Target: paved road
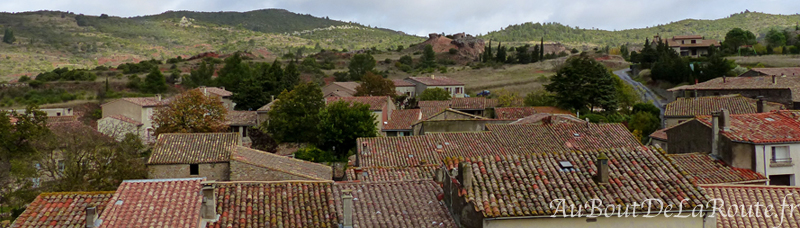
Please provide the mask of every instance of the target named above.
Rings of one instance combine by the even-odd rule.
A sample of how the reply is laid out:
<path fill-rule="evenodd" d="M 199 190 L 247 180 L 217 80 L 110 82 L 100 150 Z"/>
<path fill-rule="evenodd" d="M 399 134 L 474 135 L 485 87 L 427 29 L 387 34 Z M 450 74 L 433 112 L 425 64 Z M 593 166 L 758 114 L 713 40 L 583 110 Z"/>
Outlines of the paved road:
<path fill-rule="evenodd" d="M 640 97 L 642 97 L 644 101 L 650 101 L 661 110 L 661 119 L 663 119 L 665 108 L 666 101 L 661 99 L 651 90 L 645 86 L 641 83 L 634 80 L 627 74 L 628 69 L 624 69 L 622 70 L 614 71 L 614 73 L 623 80 L 632 86 L 636 91 L 640 93 Z"/>

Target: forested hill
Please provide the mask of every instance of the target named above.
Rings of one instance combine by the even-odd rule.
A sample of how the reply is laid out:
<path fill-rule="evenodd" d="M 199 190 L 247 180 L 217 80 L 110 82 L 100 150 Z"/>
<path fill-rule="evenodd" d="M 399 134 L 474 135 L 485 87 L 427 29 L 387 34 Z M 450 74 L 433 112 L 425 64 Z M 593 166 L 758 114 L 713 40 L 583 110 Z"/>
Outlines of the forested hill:
<path fill-rule="evenodd" d="M 180 19 L 183 17 L 191 18 L 200 21 L 230 26 L 237 26 L 254 31 L 269 33 L 285 33 L 334 26 L 348 25 L 347 22 L 332 20 L 322 17 L 317 17 L 310 15 L 298 14 L 282 9 L 263 9 L 245 12 L 205 12 L 183 11 L 169 11 L 156 15 L 137 17 L 138 18 L 163 20 L 172 19 Z"/>
<path fill-rule="evenodd" d="M 645 38 L 659 34 L 663 37 L 670 37 L 676 35 L 702 35 L 709 39 L 716 39 L 721 40 L 730 29 L 737 27 L 751 31 L 762 37 L 771 28 L 777 28 L 782 30 L 789 27 L 793 29 L 800 21 L 800 15 L 779 15 L 751 12 L 736 13 L 726 18 L 711 20 L 704 20 L 688 19 L 663 25 L 645 28 L 617 31 L 595 30 L 568 26 L 557 23 L 526 23 L 509 26 L 499 31 L 493 31 L 481 37 L 485 39 L 490 39 L 498 41 L 511 42 L 537 41 L 542 38 L 546 40 L 572 44 L 583 44 L 608 45 L 615 46 L 626 43 L 642 43 Z"/>

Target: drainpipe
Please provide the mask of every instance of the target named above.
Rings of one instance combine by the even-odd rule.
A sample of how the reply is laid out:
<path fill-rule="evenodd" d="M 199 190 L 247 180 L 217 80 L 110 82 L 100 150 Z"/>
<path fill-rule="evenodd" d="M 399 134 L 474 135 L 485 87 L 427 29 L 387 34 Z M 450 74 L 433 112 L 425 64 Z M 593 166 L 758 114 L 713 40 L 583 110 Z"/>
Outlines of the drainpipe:
<path fill-rule="evenodd" d="M 764 174 L 769 180 L 769 176 L 767 172 L 767 163 L 766 150 L 766 146 L 764 145 L 762 145 L 763 164 L 764 168 Z M 767 182 L 767 185 L 769 185 L 769 182 Z"/>

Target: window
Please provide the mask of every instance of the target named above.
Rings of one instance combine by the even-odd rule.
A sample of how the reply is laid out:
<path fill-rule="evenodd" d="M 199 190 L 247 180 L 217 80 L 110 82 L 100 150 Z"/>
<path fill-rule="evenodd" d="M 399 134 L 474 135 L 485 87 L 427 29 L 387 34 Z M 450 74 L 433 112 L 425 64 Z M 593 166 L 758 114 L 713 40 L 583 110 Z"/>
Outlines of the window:
<path fill-rule="evenodd" d="M 65 168 L 65 165 L 64 160 L 58 160 L 57 163 L 57 167 L 59 172 L 64 172 Z"/>
<path fill-rule="evenodd" d="M 693 44 L 696 44 L 696 40 L 691 40 L 692 45 Z"/>
<path fill-rule="evenodd" d="M 247 136 L 248 130 L 245 126 L 242 131 L 242 137 L 249 137 Z"/>
<path fill-rule="evenodd" d="M 791 163 L 792 161 L 789 151 L 789 147 L 787 146 L 773 146 L 772 149 L 772 157 L 771 162 L 774 163 Z"/>
<path fill-rule="evenodd" d="M 770 175 L 769 178 L 769 185 L 792 186 L 792 180 L 794 175 Z"/>
<path fill-rule="evenodd" d="M 190 164 L 190 175 L 199 175 L 199 165 L 197 164 Z"/>

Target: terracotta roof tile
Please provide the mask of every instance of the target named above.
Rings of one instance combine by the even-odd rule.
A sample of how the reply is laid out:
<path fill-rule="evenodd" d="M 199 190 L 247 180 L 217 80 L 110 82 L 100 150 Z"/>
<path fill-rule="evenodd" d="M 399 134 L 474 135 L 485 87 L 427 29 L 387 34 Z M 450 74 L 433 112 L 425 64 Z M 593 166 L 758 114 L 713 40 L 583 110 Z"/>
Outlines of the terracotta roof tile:
<path fill-rule="evenodd" d="M 392 130 L 411 130 L 413 124 L 420 120 L 422 116 L 420 109 L 405 109 L 403 110 L 394 110 L 391 115 L 390 119 L 387 124 L 383 126 L 383 131 Z"/>
<path fill-rule="evenodd" d="M 272 105 L 276 103 L 275 102 L 279 99 L 274 99 L 276 100 L 272 101 L 269 103 L 263 106 L 258 109 L 257 108 L 257 112 L 266 112 L 270 110 Z"/>
<path fill-rule="evenodd" d="M 520 124 L 553 124 L 574 123 L 586 123 L 586 121 L 578 118 L 570 114 L 560 114 L 542 113 L 538 113 L 519 119 L 516 121 L 508 123 L 513 125 Z"/>
<path fill-rule="evenodd" d="M 440 165 L 432 164 L 428 165 L 407 167 L 355 167 L 348 168 L 346 171 L 347 180 L 358 180 L 363 182 L 384 181 L 415 180 L 433 180 L 434 172 Z"/>
<path fill-rule="evenodd" d="M 423 116 L 423 120 L 456 120 L 475 119 L 479 119 L 483 120 L 490 119 L 485 117 L 471 114 L 456 110 L 454 109 L 448 108 L 427 116 Z M 441 118 L 438 117 L 441 116 Z"/>
<path fill-rule="evenodd" d="M 124 100 L 135 104 L 144 107 L 146 107 L 163 106 L 168 104 L 168 101 L 164 100 L 160 100 L 159 98 L 155 97 L 128 97 L 124 98 L 121 98 L 121 100 Z"/>
<path fill-rule="evenodd" d="M 201 183 L 206 178 L 188 178 L 186 179 L 161 179 L 139 180 L 127 180 L 122 183 L 114 194 L 113 198 L 109 201 L 99 218 L 103 221 L 99 227 L 174 227 L 195 228 L 200 224 L 200 210 L 202 198 L 201 191 Z"/>
<path fill-rule="evenodd" d="M 539 113 L 562 114 L 572 114 L 571 112 L 556 107 L 546 106 L 536 106 L 534 107 L 495 107 L 495 113 L 496 119 L 506 119 L 515 120 L 519 119 Z"/>
<path fill-rule="evenodd" d="M 356 88 L 361 84 L 358 82 L 350 81 L 348 82 L 334 82 L 331 84 L 335 84 L 340 86 L 346 89 L 350 90 L 351 93 L 355 93 L 356 92 Z"/>
<path fill-rule="evenodd" d="M 488 108 L 494 108 L 496 105 L 496 99 L 489 99 L 482 97 L 473 97 L 469 98 L 452 98 L 451 100 L 443 101 L 419 101 L 418 104 L 423 113 L 423 118 L 427 118 L 430 116 L 448 108 L 451 108 L 457 110 L 484 110 Z"/>
<path fill-rule="evenodd" d="M 412 87 L 416 86 L 414 84 L 404 80 L 400 79 L 394 79 L 392 80 L 396 88 L 397 87 Z"/>
<path fill-rule="evenodd" d="M 332 180 L 332 167 L 325 165 L 287 157 L 240 146 L 233 152 L 231 159 L 237 161 L 264 168 L 270 169 L 275 171 L 287 173 L 292 175 L 299 176 L 314 180 Z"/>
<path fill-rule="evenodd" d="M 765 176 L 751 170 L 732 167 L 722 161 L 715 158 L 710 155 L 699 153 L 688 153 L 686 154 L 670 154 L 669 156 L 676 165 L 682 170 L 694 177 L 698 184 L 719 184 L 730 183 L 759 181 L 763 183 L 768 180 Z"/>
<path fill-rule="evenodd" d="M 226 124 L 232 126 L 255 126 L 256 124 L 258 115 L 256 111 L 229 111 L 226 115 Z"/>
<path fill-rule="evenodd" d="M 382 182 L 350 182 L 336 183 L 334 187 L 337 211 L 339 218 L 343 219 L 341 196 L 343 190 L 352 190 L 353 202 L 353 228 L 360 228 L 383 227 L 387 228 L 424 227 L 458 227 L 446 208 L 437 200 L 437 195 L 443 193 L 441 187 L 430 179 L 426 181 L 404 181 Z"/>
<path fill-rule="evenodd" d="M 248 227 L 284 227 L 288 228 L 313 227 L 338 227 L 338 220 L 335 209 L 332 182 L 310 181 L 295 181 L 291 182 L 245 182 L 219 183 L 215 184 L 217 213 L 221 215 L 218 222 L 208 224 L 207 228 Z"/>
<path fill-rule="evenodd" d="M 228 133 L 169 133 L 159 135 L 147 164 L 187 164 L 210 163 L 228 162 L 232 152 L 239 143 L 240 137 L 239 133 L 233 132 Z"/>
<path fill-rule="evenodd" d="M 780 76 L 776 77 L 777 82 L 773 84 L 773 80 L 772 76 L 735 77 L 721 77 L 712 79 L 708 81 L 693 85 L 688 85 L 672 88 L 667 91 L 696 90 L 733 90 L 756 89 L 788 89 L 792 91 L 792 101 L 800 101 L 800 91 L 796 91 L 800 88 L 800 75 L 797 76 Z"/>
<path fill-rule="evenodd" d="M 786 75 L 790 75 L 794 76 L 796 75 L 800 75 L 800 67 L 786 67 L 782 68 L 752 68 L 749 70 L 757 72 L 763 75 L 779 75 L 777 76 Z"/>
<path fill-rule="evenodd" d="M 114 115 L 107 117 L 110 118 L 133 124 L 137 126 L 141 126 L 144 124 L 140 122 L 127 117 L 122 115 Z"/>
<path fill-rule="evenodd" d="M 447 157 L 469 157 L 491 155 L 521 154 L 530 152 L 561 151 L 580 149 L 593 149 L 643 146 L 622 124 L 573 124 L 566 123 L 555 125 L 487 125 L 489 132 L 442 133 L 403 137 L 388 137 L 358 138 L 359 167 L 366 167 L 376 166 L 391 167 L 413 166 L 441 162 Z M 445 164 L 451 166 L 455 164 Z"/>
<path fill-rule="evenodd" d="M 706 97 L 684 98 L 679 98 L 675 101 L 666 105 L 665 116 L 670 117 L 692 117 L 700 115 L 710 115 L 714 112 L 724 109 L 729 110 L 731 114 L 739 114 L 756 113 L 758 100 L 745 97 L 738 95 L 729 95 L 725 96 L 714 96 Z M 771 102 L 765 102 L 765 105 L 778 106 L 778 109 L 783 109 L 783 105 Z"/>
<path fill-rule="evenodd" d="M 707 203 L 708 199 L 699 187 L 681 174 L 680 170 L 668 160 L 662 150 L 643 147 L 595 150 L 582 150 L 570 152 L 556 153 L 547 152 L 528 155 L 491 156 L 470 158 L 468 162 L 472 167 L 474 178 L 472 186 L 465 186 L 466 190 L 465 200 L 475 204 L 475 210 L 489 218 L 523 216 L 553 215 L 556 209 L 549 206 L 554 199 L 565 199 L 565 205 L 581 205 L 591 199 L 600 199 L 603 205 L 619 205 L 624 207 L 635 202 L 642 202 L 647 199 L 659 199 L 666 204 L 678 206 L 684 198 L 685 208 Z M 609 159 L 609 183 L 604 186 L 597 184 L 593 177 L 597 172 L 596 159 L 603 152 Z M 569 161 L 575 168 L 562 168 L 559 161 Z M 586 208 L 578 207 L 585 213 Z"/>
<path fill-rule="evenodd" d="M 794 206 L 800 204 L 800 187 L 778 186 L 738 185 L 702 185 L 709 197 L 721 200 L 725 203 L 722 209 L 726 210 L 726 215 L 733 213 L 736 209 L 728 207 L 735 204 L 737 207 L 752 208 L 759 211 L 760 216 L 742 216 L 741 210 L 734 216 L 720 216 L 716 215 L 717 219 L 716 223 L 718 228 L 743 228 L 766 227 L 800 227 L 800 210 L 788 210 L 788 205 L 785 211 L 781 210 L 783 203 Z M 764 212 L 767 207 L 775 209 L 771 211 L 771 216 L 764 216 Z M 755 206 L 758 202 L 759 206 Z"/>
<path fill-rule="evenodd" d="M 202 92 L 207 92 L 207 93 L 216 95 L 220 97 L 228 97 L 233 95 L 234 94 L 230 91 L 225 90 L 224 88 L 214 87 L 200 87 L 196 89 L 200 90 Z"/>
<path fill-rule="evenodd" d="M 86 208 L 91 207 L 97 207 L 97 213 L 102 212 L 106 205 L 112 197 L 114 191 L 106 192 L 62 192 L 44 193 L 40 194 L 14 222 L 12 226 L 16 228 L 37 227 L 85 227 L 86 219 Z"/>
<path fill-rule="evenodd" d="M 774 112 L 748 114 L 730 115 L 730 130 L 726 131 L 721 131 L 724 136 L 734 141 L 754 143 L 775 143 L 796 142 L 800 141 L 800 122 L 798 119 L 791 117 L 790 112 L 786 111 L 772 111 Z M 702 123 L 711 127 L 711 116 L 698 116 L 697 119 Z"/>
<path fill-rule="evenodd" d="M 668 140 L 666 130 L 669 128 L 663 128 L 665 129 L 660 129 L 650 134 L 649 137 L 652 138 L 658 139 L 663 141 L 667 141 Z"/>
<path fill-rule="evenodd" d="M 461 85 L 463 87 L 464 83 L 458 81 L 447 77 L 440 77 L 442 76 L 437 77 L 433 76 L 434 77 L 410 77 L 405 79 L 405 80 L 414 82 L 429 86 L 456 86 Z"/>
<path fill-rule="evenodd" d="M 382 111 L 385 107 L 389 101 L 387 96 L 364 96 L 360 97 L 326 97 L 326 103 L 330 103 L 338 101 L 343 101 L 347 102 L 352 103 L 356 102 L 366 104 L 370 106 L 370 110 L 375 111 Z"/>

